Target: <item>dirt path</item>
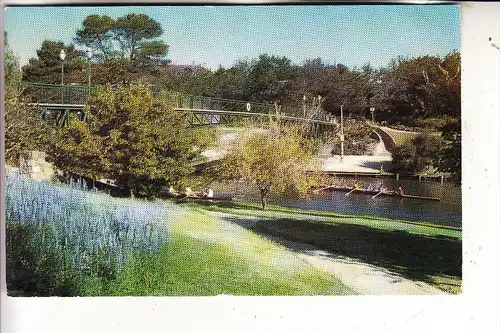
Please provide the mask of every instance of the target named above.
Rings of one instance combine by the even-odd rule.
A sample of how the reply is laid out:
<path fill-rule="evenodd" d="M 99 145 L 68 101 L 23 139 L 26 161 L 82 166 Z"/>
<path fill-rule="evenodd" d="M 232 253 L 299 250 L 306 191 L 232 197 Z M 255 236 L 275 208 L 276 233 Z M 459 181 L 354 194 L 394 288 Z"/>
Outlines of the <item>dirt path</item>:
<path fill-rule="evenodd" d="M 374 132 L 378 137 L 379 141 L 375 145 L 373 150 L 372 153 L 373 156 L 391 156 L 391 153 L 387 150 L 385 145 L 380 135 L 376 132 Z"/>
<path fill-rule="evenodd" d="M 442 295 L 447 294 L 442 291 L 426 283 L 419 281 L 412 281 L 401 276 L 384 268 L 369 264 L 347 257 L 337 255 L 331 252 L 320 249 L 310 245 L 290 241 L 268 235 L 262 235 L 285 246 L 295 252 L 299 257 L 313 265 L 330 273 L 337 277 L 341 282 L 361 295 Z"/>
<path fill-rule="evenodd" d="M 260 235 L 274 242 L 281 244 L 304 261 L 333 275 L 346 285 L 357 293 L 364 295 L 444 295 L 446 293 L 424 282 L 410 280 L 385 268 L 380 267 L 362 262 L 348 257 L 340 256 L 332 252 L 320 249 L 311 245 L 291 241 L 278 237 L 267 234 L 260 233 Z M 242 227 L 249 229 L 256 225 L 260 219 L 248 217 L 244 219 L 243 223 L 237 223 Z M 225 220 L 230 220 L 238 216 L 231 214 L 211 212 L 209 214 L 214 215 Z M 233 240 L 230 232 L 227 236 L 229 240 Z"/>
<path fill-rule="evenodd" d="M 426 283 L 418 281 L 412 281 L 401 276 L 384 268 L 365 263 L 351 258 L 336 255 L 330 252 L 312 247 L 307 245 L 295 243 L 295 246 L 302 249 L 297 254 L 305 261 L 334 275 L 347 286 L 356 292 L 363 295 L 428 295 L 447 294 L 442 291 Z"/>

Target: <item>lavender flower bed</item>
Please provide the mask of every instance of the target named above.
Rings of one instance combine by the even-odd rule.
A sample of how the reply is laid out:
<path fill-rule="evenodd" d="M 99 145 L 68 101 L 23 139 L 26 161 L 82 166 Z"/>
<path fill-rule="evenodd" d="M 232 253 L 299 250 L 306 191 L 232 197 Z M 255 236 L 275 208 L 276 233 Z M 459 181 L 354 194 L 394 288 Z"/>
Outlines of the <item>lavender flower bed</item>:
<path fill-rule="evenodd" d="M 168 223 L 173 218 L 178 218 L 182 211 L 177 207 L 167 202 L 149 202 L 138 200 L 112 198 L 105 194 L 88 191 L 79 183 L 66 185 L 35 181 L 14 173 L 8 173 L 6 177 L 6 221 L 18 223 L 28 227 L 35 242 L 42 246 L 70 252 L 71 262 L 79 271 L 93 275 L 99 270 L 110 268 L 114 271 L 123 267 L 134 252 L 145 252 L 154 255 L 162 244 L 169 240 Z"/>

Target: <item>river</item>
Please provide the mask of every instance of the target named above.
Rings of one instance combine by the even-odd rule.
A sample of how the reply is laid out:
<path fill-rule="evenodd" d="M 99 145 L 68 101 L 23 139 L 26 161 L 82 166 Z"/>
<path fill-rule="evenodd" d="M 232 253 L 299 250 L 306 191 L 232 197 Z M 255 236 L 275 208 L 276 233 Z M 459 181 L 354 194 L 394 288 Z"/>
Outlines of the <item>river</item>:
<path fill-rule="evenodd" d="M 345 192 L 329 191 L 322 191 L 316 194 L 309 195 L 308 198 L 275 196 L 269 198 L 269 203 L 298 208 L 330 211 L 345 214 L 362 215 L 414 221 L 421 221 L 456 227 L 462 227 L 462 215 L 461 188 L 451 183 L 441 183 L 432 181 L 404 180 L 397 181 L 392 178 L 371 178 L 359 178 L 358 182 L 362 187 L 370 183 L 378 185 L 382 184 L 386 189 L 395 190 L 401 186 L 406 194 L 440 198 L 440 201 L 430 201 L 404 198 L 380 196 L 373 199 L 371 195 L 359 194 L 353 194 L 346 196 Z M 213 188 L 216 193 L 231 194 L 235 199 L 254 202 L 260 202 L 258 190 L 253 186 L 248 186 L 241 183 L 229 184 L 213 184 Z M 339 178 L 352 185 L 355 178 Z"/>

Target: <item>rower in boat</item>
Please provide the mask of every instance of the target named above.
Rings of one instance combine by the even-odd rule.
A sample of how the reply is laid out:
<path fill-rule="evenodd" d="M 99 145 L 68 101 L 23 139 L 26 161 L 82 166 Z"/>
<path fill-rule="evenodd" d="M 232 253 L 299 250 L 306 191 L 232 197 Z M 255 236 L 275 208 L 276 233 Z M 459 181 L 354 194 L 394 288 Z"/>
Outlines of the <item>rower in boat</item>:
<path fill-rule="evenodd" d="M 400 196 L 404 196 L 404 191 L 401 186 L 400 188 L 399 186 L 398 191 L 398 193 Z"/>

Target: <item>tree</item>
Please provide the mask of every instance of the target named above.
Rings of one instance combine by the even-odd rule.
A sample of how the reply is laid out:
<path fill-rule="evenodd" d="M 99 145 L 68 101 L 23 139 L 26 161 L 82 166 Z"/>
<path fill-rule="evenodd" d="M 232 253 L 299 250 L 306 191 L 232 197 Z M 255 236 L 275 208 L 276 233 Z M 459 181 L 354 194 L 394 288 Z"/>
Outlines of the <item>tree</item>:
<path fill-rule="evenodd" d="M 292 65 L 290 60 L 285 57 L 271 56 L 267 54 L 261 54 L 258 59 L 252 61 L 248 77 L 248 82 L 247 87 L 249 100 L 261 102 L 280 102 L 288 94 L 287 90 L 289 81 L 291 81 L 295 72 L 295 67 Z"/>
<path fill-rule="evenodd" d="M 21 152 L 28 150 L 44 150 L 49 142 L 54 132 L 54 128 L 50 127 L 47 123 L 43 122 L 36 107 L 30 106 L 20 100 L 19 92 L 9 87 L 5 93 L 5 147 L 5 160 L 13 165 L 17 165 Z"/>
<path fill-rule="evenodd" d="M 88 15 L 82 23 L 83 28 L 77 31 L 75 40 L 78 45 L 83 45 L 96 51 L 96 55 L 106 61 L 114 57 L 113 38 L 112 30 L 115 22 L 112 18 L 106 15 Z"/>
<path fill-rule="evenodd" d="M 258 187 L 263 210 L 266 206 L 266 199 L 270 191 L 283 192 L 288 189 L 293 189 L 300 193 L 304 193 L 310 186 L 310 179 L 305 172 L 312 167 L 312 148 L 309 142 L 302 137 L 301 130 L 295 127 L 288 127 L 282 126 L 278 123 L 272 123 L 268 130 L 253 133 L 243 137 L 238 141 L 226 156 L 222 163 L 223 174 L 230 179 L 242 179 L 249 183 Z"/>
<path fill-rule="evenodd" d="M 195 170 L 191 164 L 198 155 L 203 143 L 187 130 L 185 115 L 175 111 L 173 106 L 164 99 L 151 97 L 148 87 L 139 85 L 131 87 L 122 87 L 113 91 L 109 86 L 93 98 L 88 123 L 73 119 L 68 126 L 61 131 L 60 139 L 54 141 L 49 152 L 50 158 L 57 167 L 65 171 L 70 171 L 94 178 L 101 177 L 115 180 L 117 185 L 135 194 L 148 197 L 160 196 L 170 185 L 176 185 L 188 174 Z"/>
<path fill-rule="evenodd" d="M 7 32 L 4 32 L 4 79 L 6 83 L 10 81 L 16 81 L 20 80 L 21 76 L 19 65 L 19 61 L 17 57 L 14 53 L 10 48 L 8 43 Z"/>
<path fill-rule="evenodd" d="M 411 172 L 421 172 L 435 167 L 440 164 L 439 156 L 443 143 L 441 137 L 429 134 L 419 134 L 410 142 L 401 146 L 396 148 L 393 154 L 393 161 L 396 170 L 399 170 Z"/>
<path fill-rule="evenodd" d="M 151 41 L 151 39 L 161 36 L 163 32 L 161 25 L 156 21 L 144 14 L 130 14 L 117 19 L 113 27 L 114 38 L 119 42 L 121 50 L 121 57 L 127 57 L 132 63 L 135 59 L 139 61 L 146 59 L 152 61 L 156 59 L 161 59 L 167 54 L 168 46 L 162 41 Z"/>
<path fill-rule="evenodd" d="M 101 59 L 104 64 L 112 63 L 109 67 L 115 67 L 118 59 L 128 60 L 128 71 L 132 71 L 137 67 L 148 67 L 165 64 L 167 61 L 165 57 L 168 51 L 168 46 L 162 40 L 154 40 L 154 38 L 161 36 L 163 32 L 161 25 L 156 21 L 144 14 L 130 14 L 115 20 L 106 15 L 90 15 L 86 17 L 82 24 L 82 28 L 76 32 L 75 40 L 77 44 L 88 47 L 96 51 L 96 58 Z"/>
<path fill-rule="evenodd" d="M 447 116 L 460 117 L 460 53 L 452 52 L 442 59 L 438 57 L 426 56 L 409 59 L 401 58 L 392 61 L 388 67 L 381 70 L 380 79 L 381 83 L 377 85 L 378 92 L 378 99 L 377 114 L 384 120 L 402 123 L 411 124 L 412 119 Z"/>
<path fill-rule="evenodd" d="M 110 59 L 103 62 L 99 62 L 92 65 L 92 83 L 104 85 L 109 84 L 115 84 L 128 83 L 132 81 L 135 76 L 129 71 L 129 62 L 125 59 L 118 58 L 116 59 Z"/>
<path fill-rule="evenodd" d="M 65 50 L 66 54 L 66 58 L 64 61 L 64 69 L 65 83 L 86 83 L 86 72 L 87 68 L 85 62 L 82 58 L 84 54 L 80 51 L 76 50 L 73 44 L 66 45 L 62 42 L 58 42 L 49 40 L 45 40 L 40 48 L 37 52 L 38 59 L 33 58 L 29 60 L 29 63 L 22 68 L 22 78 L 24 81 L 57 84 L 61 83 L 61 70 L 62 62 L 59 56 L 60 50 Z"/>
<path fill-rule="evenodd" d="M 442 137 L 444 141 L 444 145 L 442 149 L 440 154 L 441 160 L 438 169 L 445 172 L 450 172 L 453 180 L 460 184 L 461 180 L 461 125 L 459 120 L 446 124 L 442 128 Z"/>

